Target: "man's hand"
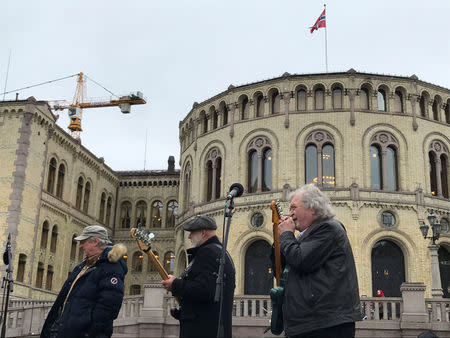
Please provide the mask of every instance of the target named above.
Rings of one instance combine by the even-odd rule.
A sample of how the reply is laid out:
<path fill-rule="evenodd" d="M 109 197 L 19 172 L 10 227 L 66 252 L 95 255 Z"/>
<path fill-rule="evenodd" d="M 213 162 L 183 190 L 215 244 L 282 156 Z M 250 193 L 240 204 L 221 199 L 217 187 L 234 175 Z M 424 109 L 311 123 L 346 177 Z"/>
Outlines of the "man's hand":
<path fill-rule="evenodd" d="M 168 275 L 169 278 L 167 280 L 163 280 L 162 283 L 162 284 L 166 290 L 171 291 L 171 289 L 173 281 L 176 277 L 172 275 Z"/>
<path fill-rule="evenodd" d="M 284 216 L 280 219 L 280 223 L 278 225 L 278 230 L 280 236 L 283 232 L 289 231 L 292 232 L 296 231 L 295 230 L 295 224 L 291 217 Z"/>

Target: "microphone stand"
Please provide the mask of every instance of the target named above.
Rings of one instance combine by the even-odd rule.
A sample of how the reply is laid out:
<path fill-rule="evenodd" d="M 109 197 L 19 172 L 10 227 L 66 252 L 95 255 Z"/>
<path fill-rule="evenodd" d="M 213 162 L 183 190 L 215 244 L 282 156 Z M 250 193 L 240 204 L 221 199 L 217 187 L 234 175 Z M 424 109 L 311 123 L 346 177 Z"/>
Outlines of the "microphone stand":
<path fill-rule="evenodd" d="M 13 292 L 12 266 L 12 257 L 10 239 L 11 235 L 9 234 L 5 252 L 3 257 L 4 263 L 8 265 L 6 272 L 6 277 L 3 277 L 2 289 L 6 287 L 6 301 L 4 304 L 3 318 L 3 322 L 1 330 L 1 338 L 5 338 L 6 330 L 7 315 L 9 303 L 9 298 L 10 292 Z"/>
<path fill-rule="evenodd" d="M 221 321 L 223 301 L 223 295 L 224 281 L 223 279 L 225 262 L 227 242 L 228 242 L 228 237 L 232 215 L 232 211 L 234 208 L 234 204 L 233 197 L 230 198 L 225 201 L 224 217 L 223 234 L 222 248 L 221 255 L 219 261 L 219 268 L 216 281 L 216 287 L 214 301 L 215 303 L 219 302 L 219 312 L 218 325 L 217 338 L 220 338 L 224 336 L 224 331 L 221 326 Z M 225 225 L 225 219 L 227 219 L 226 226 Z"/>

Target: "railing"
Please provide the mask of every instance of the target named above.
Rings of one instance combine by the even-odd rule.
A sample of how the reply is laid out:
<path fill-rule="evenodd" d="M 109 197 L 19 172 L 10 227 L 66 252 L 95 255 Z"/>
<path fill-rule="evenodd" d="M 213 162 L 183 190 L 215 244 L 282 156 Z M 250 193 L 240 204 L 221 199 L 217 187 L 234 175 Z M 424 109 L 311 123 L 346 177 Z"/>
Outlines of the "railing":
<path fill-rule="evenodd" d="M 136 318 L 140 316 L 141 310 L 143 306 L 144 300 L 144 296 L 142 295 L 135 295 L 131 296 L 125 296 L 123 299 L 122 305 L 118 315 L 118 319 L 123 318 L 127 318 L 131 317 Z"/>
<path fill-rule="evenodd" d="M 428 312 L 430 322 L 450 322 L 450 300 L 426 298 L 425 300 L 426 308 Z"/>
<path fill-rule="evenodd" d="M 233 306 L 233 317 L 249 317 L 266 318 L 271 316 L 271 312 L 272 310 L 270 298 L 269 296 L 265 296 L 257 295 L 253 296 L 249 295 L 236 295 L 234 299 Z"/>
<path fill-rule="evenodd" d="M 403 310 L 403 302 L 402 298 L 398 297 L 361 297 L 361 309 L 363 320 L 374 321 L 383 320 L 396 321 L 400 321 Z"/>

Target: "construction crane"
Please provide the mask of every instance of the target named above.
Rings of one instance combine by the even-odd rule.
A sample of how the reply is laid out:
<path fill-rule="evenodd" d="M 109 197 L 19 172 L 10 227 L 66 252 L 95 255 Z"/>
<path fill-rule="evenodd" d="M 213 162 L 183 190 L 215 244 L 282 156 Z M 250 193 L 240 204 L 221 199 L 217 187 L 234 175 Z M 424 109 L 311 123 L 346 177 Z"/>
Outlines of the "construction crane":
<path fill-rule="evenodd" d="M 61 104 L 62 101 L 49 101 L 49 104 L 52 109 L 56 111 L 61 110 L 68 109 L 68 113 L 70 120 L 68 128 L 72 137 L 79 140 L 80 138 L 82 114 L 82 109 L 89 108 L 109 107 L 118 106 L 122 113 L 126 114 L 130 113 L 131 105 L 146 104 L 146 101 L 143 96 L 142 92 L 136 92 L 128 95 L 117 97 L 116 99 L 96 100 L 89 100 L 85 101 L 86 92 L 85 81 L 85 76 L 81 71 L 78 75 L 77 85 L 72 104 Z M 106 90 L 108 89 L 102 87 Z"/>

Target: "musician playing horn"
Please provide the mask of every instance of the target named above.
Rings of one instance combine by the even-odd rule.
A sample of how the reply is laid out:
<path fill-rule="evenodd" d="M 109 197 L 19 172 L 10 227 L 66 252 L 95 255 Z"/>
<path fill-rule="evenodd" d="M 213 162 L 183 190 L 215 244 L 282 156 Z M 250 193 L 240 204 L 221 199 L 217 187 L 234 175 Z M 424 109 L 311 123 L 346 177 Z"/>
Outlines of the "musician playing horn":
<path fill-rule="evenodd" d="M 214 302 L 217 275 L 222 246 L 216 234 L 217 225 L 211 217 L 198 215 L 184 224 L 184 230 L 189 232 L 189 238 L 191 242 L 191 248 L 187 250 L 189 265 L 177 279 L 170 274 L 168 279 L 161 281 L 164 287 L 180 300 L 180 310 L 173 314 L 180 322 L 180 337 L 184 338 L 193 337 L 217 337 L 220 307 L 218 302 Z M 235 271 L 233 262 L 228 252 L 225 259 L 224 274 L 223 304 L 221 314 L 221 324 L 220 337 L 232 337 L 232 311 L 235 283 Z"/>
<path fill-rule="evenodd" d="M 344 226 L 334 218 L 335 214 L 328 197 L 314 185 L 304 185 L 291 194 L 290 211 L 290 217 L 282 217 L 278 226 L 281 252 L 289 269 L 287 280 L 285 287 L 283 312 L 284 328 L 286 335 L 291 338 L 318 337 L 339 337 L 346 338 L 355 336 L 355 321 L 361 320 L 360 302 L 356 269 L 352 250 Z M 300 231 L 299 237 L 295 238 L 294 230 Z"/>

